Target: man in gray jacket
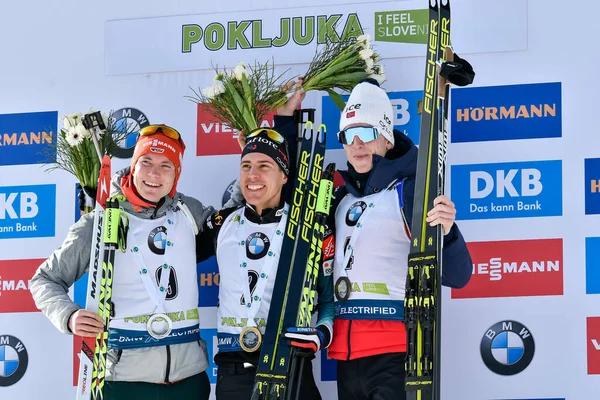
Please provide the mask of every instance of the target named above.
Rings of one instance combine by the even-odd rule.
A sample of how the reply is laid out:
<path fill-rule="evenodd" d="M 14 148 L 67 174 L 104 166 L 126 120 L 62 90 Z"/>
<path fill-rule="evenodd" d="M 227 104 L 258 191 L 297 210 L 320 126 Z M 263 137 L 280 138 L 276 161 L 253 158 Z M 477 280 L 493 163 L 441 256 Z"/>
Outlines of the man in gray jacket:
<path fill-rule="evenodd" d="M 104 400 L 119 399 L 209 399 L 210 385 L 206 371 L 208 364 L 206 348 L 199 335 L 197 274 L 196 269 L 195 242 L 198 229 L 215 210 L 211 207 L 205 207 L 198 201 L 175 191 L 181 171 L 181 162 L 185 146 L 178 132 L 172 128 L 162 125 L 152 125 L 141 129 L 130 167 L 113 178 L 113 194 L 123 194 L 127 200 L 118 204 L 130 221 L 125 250 L 115 255 L 112 293 L 113 313 L 109 326 L 107 371 L 104 392 Z M 88 213 L 72 226 L 63 244 L 38 269 L 31 282 L 31 291 L 37 306 L 61 332 L 83 336 L 95 336 L 103 330 L 103 322 L 98 314 L 82 309 L 69 298 L 67 289 L 89 269 L 94 213 Z M 166 321 L 170 335 L 162 332 Z"/>

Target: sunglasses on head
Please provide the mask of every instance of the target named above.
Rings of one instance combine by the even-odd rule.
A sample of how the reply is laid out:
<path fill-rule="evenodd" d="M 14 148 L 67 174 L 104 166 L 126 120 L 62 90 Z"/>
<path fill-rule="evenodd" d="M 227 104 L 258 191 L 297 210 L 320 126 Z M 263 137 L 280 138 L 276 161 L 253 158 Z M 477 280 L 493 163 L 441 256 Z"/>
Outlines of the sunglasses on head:
<path fill-rule="evenodd" d="M 176 140 L 180 140 L 181 136 L 178 131 L 166 125 L 150 125 L 143 128 L 138 132 L 140 137 L 145 136 L 150 136 L 156 134 L 162 134 L 172 139 Z"/>
<path fill-rule="evenodd" d="M 269 138 L 270 139 L 276 142 L 281 144 L 286 142 L 285 138 L 278 132 L 272 129 L 269 129 L 259 128 L 247 134 L 246 139 L 250 139 L 250 138 L 258 136 L 262 134 L 266 134 Z"/>
<path fill-rule="evenodd" d="M 378 129 L 374 127 L 352 127 L 338 132 L 338 139 L 341 144 L 347 145 L 351 145 L 353 142 L 355 137 L 359 137 L 362 142 L 366 143 L 376 139 L 380 136 Z"/>

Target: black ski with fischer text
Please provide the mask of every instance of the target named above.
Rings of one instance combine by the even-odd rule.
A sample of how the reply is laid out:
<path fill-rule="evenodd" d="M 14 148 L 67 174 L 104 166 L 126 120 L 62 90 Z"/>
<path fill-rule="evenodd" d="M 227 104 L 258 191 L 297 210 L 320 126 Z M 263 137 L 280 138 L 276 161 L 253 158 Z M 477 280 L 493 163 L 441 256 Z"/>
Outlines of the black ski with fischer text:
<path fill-rule="evenodd" d="M 408 270 L 405 299 L 405 321 L 407 334 L 406 377 L 407 400 L 440 400 L 441 334 L 441 296 L 443 229 L 441 225 L 432 228 L 426 221 L 427 212 L 433 208 L 434 199 L 438 196 L 444 194 L 448 127 L 449 82 L 439 80 L 439 62 L 445 61 L 446 49 L 450 44 L 450 0 L 429 0 L 429 30 L 426 56 L 425 79 L 421 116 L 420 137 L 413 209 L 410 253 L 408 259 Z"/>
<path fill-rule="evenodd" d="M 324 183 L 321 179 L 325 149 L 325 132 L 323 124 L 319 129 L 315 139 L 313 126 L 314 110 L 308 110 L 307 122 L 302 121 L 306 110 L 298 110 L 295 115 L 301 131 L 301 142 L 293 191 L 289 200 L 290 205 L 269 312 L 252 396 L 252 400 L 263 400 L 288 399 L 293 397 L 299 382 L 298 378 L 302 365 L 296 365 L 296 358 L 292 349 L 282 335 L 287 328 L 297 326 L 308 327 L 313 313 L 317 278 L 321 263 L 322 223 L 323 210 L 317 207 L 320 187 Z"/>

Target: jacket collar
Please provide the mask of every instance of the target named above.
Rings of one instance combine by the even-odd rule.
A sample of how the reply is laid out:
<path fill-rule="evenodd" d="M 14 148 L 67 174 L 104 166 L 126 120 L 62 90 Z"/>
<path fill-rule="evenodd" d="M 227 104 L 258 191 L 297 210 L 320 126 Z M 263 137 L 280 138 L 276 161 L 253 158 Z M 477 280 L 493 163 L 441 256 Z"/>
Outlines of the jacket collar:
<path fill-rule="evenodd" d="M 250 221 L 257 224 L 264 224 L 276 222 L 280 221 L 283 214 L 283 210 L 285 203 L 283 200 L 277 207 L 264 209 L 261 215 L 258 214 L 253 206 L 249 204 L 245 203 L 244 212 L 244 216 Z"/>

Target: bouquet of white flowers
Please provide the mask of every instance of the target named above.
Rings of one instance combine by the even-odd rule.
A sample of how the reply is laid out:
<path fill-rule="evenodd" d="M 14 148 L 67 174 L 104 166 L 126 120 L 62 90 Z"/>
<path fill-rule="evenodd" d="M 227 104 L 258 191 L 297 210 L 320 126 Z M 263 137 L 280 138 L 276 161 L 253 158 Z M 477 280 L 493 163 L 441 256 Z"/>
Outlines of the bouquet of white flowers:
<path fill-rule="evenodd" d="M 258 128 L 258 124 L 268 113 L 276 110 L 286 103 L 288 95 L 297 89 L 282 78 L 283 74 L 276 76 L 274 63 L 255 63 L 253 68 L 243 61 L 230 71 L 215 69 L 214 85 L 198 91 L 193 90 L 194 96 L 185 96 L 195 102 L 203 104 L 207 112 L 219 121 L 244 134 Z M 350 92 L 360 80 L 370 77 L 377 79 L 381 83 L 385 78 L 382 65 L 375 64 L 380 60 L 379 55 L 372 49 L 369 35 L 343 37 L 338 43 L 327 39 L 322 49 L 318 50 L 303 77 L 302 89 L 306 92 L 313 90 L 326 91 L 341 111 L 346 106 L 342 98 L 334 89 L 338 89 Z"/>
<path fill-rule="evenodd" d="M 96 129 L 97 148 L 92 137 L 92 132 L 85 128 L 82 113 L 75 113 L 63 117 L 63 126 L 58 135 L 54 145 L 48 153 L 48 163 L 54 164 L 47 168 L 48 172 L 59 168 L 74 175 L 87 195 L 93 199 L 96 190 L 101 161 L 100 155 L 108 155 L 112 157 L 114 150 L 131 132 L 124 128 L 117 128 L 114 118 L 102 113 L 102 124 L 105 129 Z M 90 212 L 94 207 L 88 206 L 84 212 Z"/>
<path fill-rule="evenodd" d="M 341 111 L 346 106 L 341 96 L 333 89 L 340 89 L 344 91 L 351 92 L 354 87 L 360 80 L 370 77 L 382 83 L 385 79 L 382 65 L 376 63 L 381 60 L 380 56 L 372 49 L 369 35 L 343 37 L 338 43 L 327 39 L 322 49 L 318 50 L 303 78 L 303 89 L 307 92 L 311 90 L 322 90 L 327 92 Z"/>
<path fill-rule="evenodd" d="M 268 63 L 263 64 L 257 63 L 252 67 L 243 61 L 230 71 L 215 69 L 214 84 L 200 91 L 192 90 L 195 96 L 185 96 L 195 102 L 204 104 L 206 110 L 218 120 L 245 135 L 253 130 L 258 128 L 260 123 L 268 113 L 285 104 L 289 90 L 285 89 L 281 79 L 283 74 L 275 76 L 275 66 Z"/>

